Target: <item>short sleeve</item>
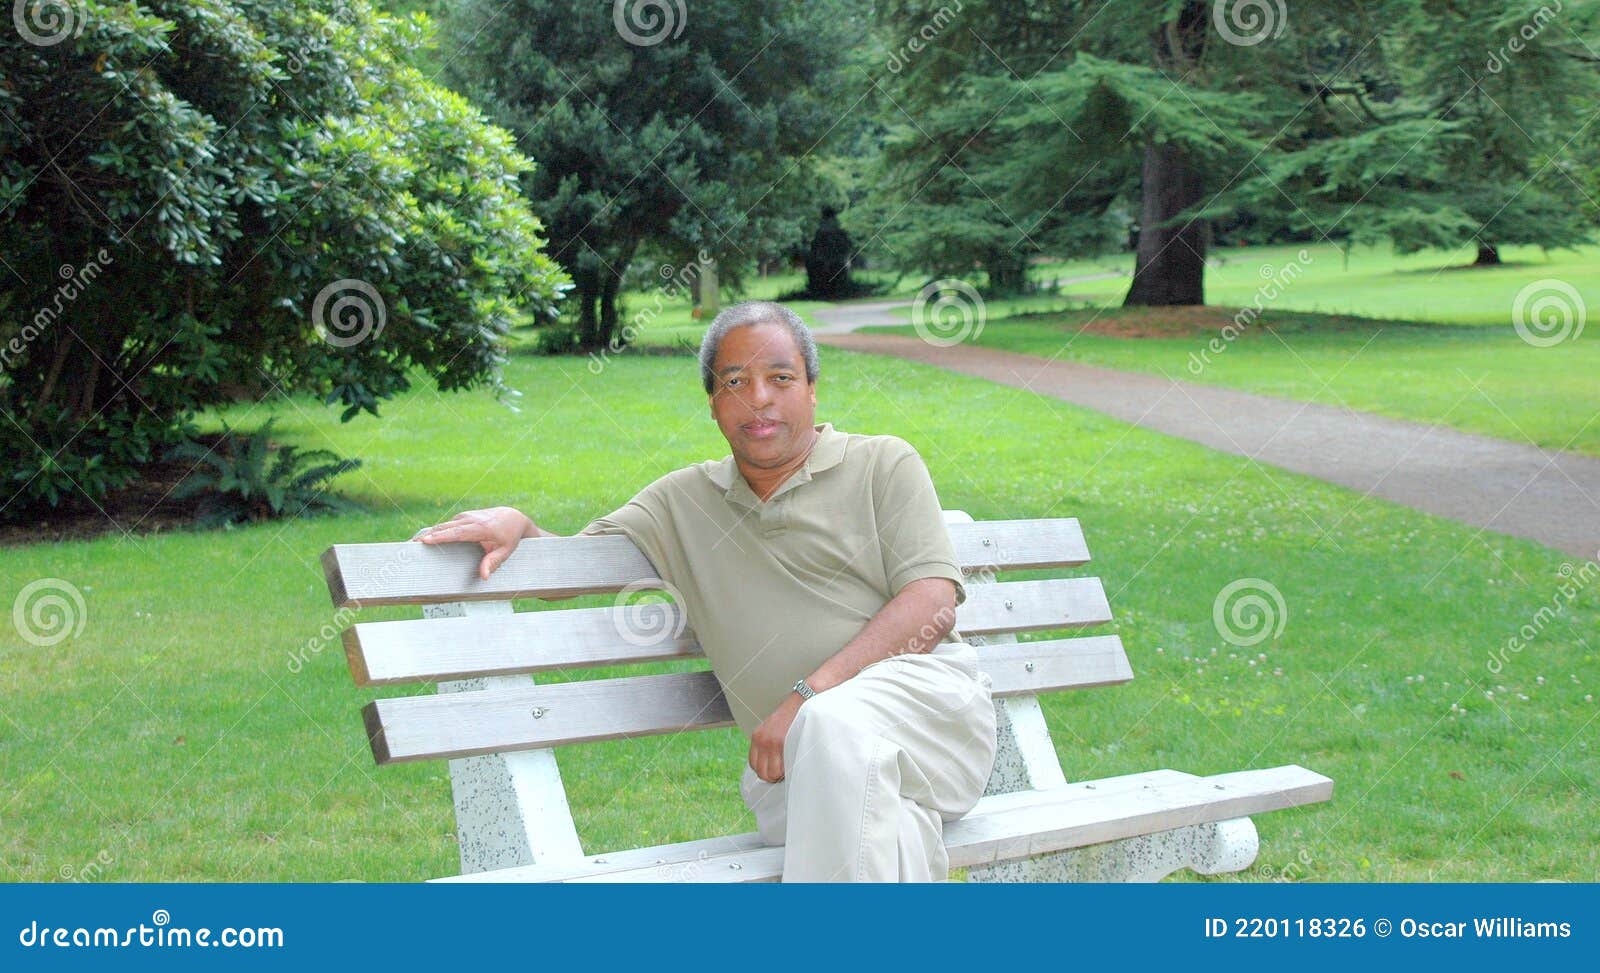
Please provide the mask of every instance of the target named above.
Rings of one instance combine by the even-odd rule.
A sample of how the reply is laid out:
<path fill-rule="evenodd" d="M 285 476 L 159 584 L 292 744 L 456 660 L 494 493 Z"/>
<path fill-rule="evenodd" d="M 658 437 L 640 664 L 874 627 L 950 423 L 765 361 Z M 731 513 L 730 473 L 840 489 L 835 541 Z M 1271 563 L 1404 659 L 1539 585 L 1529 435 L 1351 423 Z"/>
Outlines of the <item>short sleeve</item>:
<path fill-rule="evenodd" d="M 592 521 L 579 532 L 584 535 L 622 534 L 634 543 L 659 573 L 667 562 L 664 552 L 667 541 L 663 514 L 652 484 L 626 503 L 609 514 Z"/>
<path fill-rule="evenodd" d="M 911 581 L 928 577 L 946 577 L 955 583 L 957 606 L 967 600 L 964 582 L 933 483 L 921 456 L 908 444 L 903 444 L 899 455 L 887 460 L 887 472 L 874 489 L 879 537 L 891 598 Z"/>

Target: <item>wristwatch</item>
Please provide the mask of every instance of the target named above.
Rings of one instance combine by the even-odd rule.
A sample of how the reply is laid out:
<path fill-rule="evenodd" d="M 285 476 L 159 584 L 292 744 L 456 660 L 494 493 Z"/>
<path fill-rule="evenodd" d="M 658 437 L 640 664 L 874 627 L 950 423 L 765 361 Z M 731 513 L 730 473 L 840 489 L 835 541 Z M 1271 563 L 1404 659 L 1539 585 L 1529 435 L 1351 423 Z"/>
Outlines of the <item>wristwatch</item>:
<path fill-rule="evenodd" d="M 800 678 L 793 687 L 793 691 L 801 695 L 804 700 L 808 700 L 816 695 L 816 691 L 811 688 L 806 682 L 804 678 Z"/>

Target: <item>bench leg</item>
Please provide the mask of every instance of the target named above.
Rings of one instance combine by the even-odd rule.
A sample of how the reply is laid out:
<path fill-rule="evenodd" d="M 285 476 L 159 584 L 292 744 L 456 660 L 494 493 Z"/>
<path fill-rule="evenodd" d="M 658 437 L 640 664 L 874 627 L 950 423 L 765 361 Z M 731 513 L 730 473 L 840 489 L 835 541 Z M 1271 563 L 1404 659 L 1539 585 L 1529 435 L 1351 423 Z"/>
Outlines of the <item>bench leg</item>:
<path fill-rule="evenodd" d="M 1255 860 L 1258 849 L 1257 830 L 1249 817 L 1220 822 L 1204 824 L 1017 861 L 969 869 L 967 879 L 972 882 L 1155 882 L 1187 867 L 1205 875 L 1244 870 Z M 994 794 L 1061 785 L 1065 780 L 1050 740 L 1039 701 L 1034 697 L 1015 697 L 996 701 L 999 743 L 995 767 L 985 793 Z"/>
<path fill-rule="evenodd" d="M 1015 861 L 968 869 L 968 882 L 1153 882 L 1188 867 L 1204 875 L 1244 870 L 1254 861 L 1258 850 L 1257 832 L 1251 819 L 1244 818 L 1179 829 Z M 985 795 L 1061 786 L 1066 781 L 1038 700 L 1033 695 L 996 699 L 998 746 L 996 760 Z M 965 572 L 967 586 L 996 582 L 996 571 L 980 568 Z M 1014 634 L 967 638 L 974 645 L 1016 643 Z M 946 510 L 946 522 L 973 522 L 964 511 Z"/>
<path fill-rule="evenodd" d="M 456 758 L 449 761 L 462 875 L 522 865 L 547 864 L 583 857 L 553 749 Z M 448 603 L 424 608 L 424 617 L 458 617 L 470 614 L 509 614 L 513 610 L 510 602 Z M 529 676 L 506 676 L 441 682 L 437 690 L 442 693 L 526 686 L 533 681 Z"/>

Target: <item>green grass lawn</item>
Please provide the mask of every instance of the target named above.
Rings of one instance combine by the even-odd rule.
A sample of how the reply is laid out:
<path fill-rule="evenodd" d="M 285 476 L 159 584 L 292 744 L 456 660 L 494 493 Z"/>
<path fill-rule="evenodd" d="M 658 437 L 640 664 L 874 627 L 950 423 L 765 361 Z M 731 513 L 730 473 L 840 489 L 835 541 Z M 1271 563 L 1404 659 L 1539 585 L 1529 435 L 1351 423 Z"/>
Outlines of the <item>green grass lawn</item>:
<path fill-rule="evenodd" d="M 1384 319 L 1509 326 L 1516 296 L 1523 287 L 1551 277 L 1574 286 L 1591 312 L 1600 309 L 1600 246 L 1587 246 L 1574 251 L 1544 251 L 1528 245 L 1503 248 L 1503 266 L 1487 268 L 1470 267 L 1476 251 L 1469 247 L 1454 251 L 1431 250 L 1400 256 L 1385 246 L 1360 246 L 1344 251 L 1329 244 L 1217 248 L 1210 253 L 1205 295 L 1208 303 L 1239 307 L 1252 303 L 1266 278 L 1279 274 L 1291 261 L 1297 265 L 1286 286 L 1270 301 L 1271 307 Z M 1049 311 L 1085 306 L 1118 306 L 1126 293 L 1127 278 L 1066 283 L 1072 279 L 1114 272 L 1131 273 L 1132 254 L 1118 253 L 1087 261 L 1041 264 L 1030 275 L 1041 283 L 1062 282 L 1058 292 L 998 303 L 996 318 L 1023 311 Z"/>
<path fill-rule="evenodd" d="M 1138 371 L 1434 423 L 1540 446 L 1600 455 L 1600 326 L 1588 326 L 1575 338 L 1543 348 L 1527 343 L 1510 324 L 1517 291 L 1545 277 L 1562 278 L 1575 287 L 1588 307 L 1600 308 L 1600 248 L 1552 255 L 1546 263 L 1516 247 L 1507 253 L 1512 266 L 1485 270 L 1445 269 L 1466 255 L 1427 254 L 1401 258 L 1368 250 L 1356 251 L 1346 271 L 1336 250 L 1312 248 L 1313 261 L 1231 342 L 1218 336 L 1240 307 L 1253 303 L 1263 267 L 1280 269 L 1295 253 L 1282 247 L 1223 251 L 1223 265 L 1209 272 L 1207 296 L 1223 305 L 1201 319 L 1186 310 L 1116 308 L 1127 283 L 1119 279 L 1065 287 L 1082 300 L 1046 295 L 989 302 L 977 344 L 1047 357 Z M 864 329 L 915 334 L 910 327 Z"/>
<path fill-rule="evenodd" d="M 1149 432 L 1019 390 L 902 362 L 825 350 L 819 417 L 850 431 L 898 433 L 922 449 L 946 505 L 982 518 L 1081 517 L 1137 676 L 1131 685 L 1049 695 L 1044 702 L 1069 779 L 1092 778 L 1167 767 L 1203 774 L 1297 762 L 1336 779 L 1333 803 L 1260 816 L 1261 862 L 1243 877 L 1324 880 L 1600 879 L 1600 846 L 1588 838 L 1600 768 L 1596 747 L 1600 583 L 1560 600 L 1564 558 L 1535 544 L 1488 534 Z M 656 475 L 724 451 L 688 358 L 621 354 L 594 375 L 581 359 L 513 358 L 507 378 L 527 393 L 517 414 L 477 393 L 442 397 L 422 388 L 347 426 L 305 400 L 278 404 L 280 435 L 367 461 L 341 484 L 369 513 L 219 532 L 126 536 L 0 551 L 0 581 L 8 593 L 47 576 L 79 587 L 87 609 L 81 634 L 52 647 L 35 647 L 0 629 L 0 880 L 52 880 L 86 873 L 103 880 L 416 880 L 456 869 L 447 769 L 441 762 L 374 768 L 357 710 L 377 692 L 352 686 L 340 648 L 317 637 L 334 616 L 316 557 L 330 543 L 397 540 L 464 507 L 514 503 L 564 534 L 616 506 Z M 583 842 L 593 852 L 751 829 L 736 786 L 747 746 L 735 730 L 723 730 L 565 748 L 560 757 Z M 1263 578 L 1281 591 L 1288 611 L 1282 634 L 1244 650 L 1222 640 L 1211 618 L 1217 592 L 1238 578 Z M 1525 625 L 1538 633 L 1495 675 L 1486 661 Z M 229 422 L 249 429 L 266 416 L 262 407 L 231 410 Z"/>

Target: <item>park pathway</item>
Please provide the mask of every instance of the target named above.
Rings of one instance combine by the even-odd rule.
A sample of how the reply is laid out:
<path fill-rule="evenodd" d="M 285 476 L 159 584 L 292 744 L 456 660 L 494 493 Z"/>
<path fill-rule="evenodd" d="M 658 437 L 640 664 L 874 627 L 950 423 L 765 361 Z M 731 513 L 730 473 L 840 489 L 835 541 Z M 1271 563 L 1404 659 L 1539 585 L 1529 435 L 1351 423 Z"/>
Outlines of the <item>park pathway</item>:
<path fill-rule="evenodd" d="M 1083 406 L 1133 424 L 1329 482 L 1481 528 L 1532 540 L 1583 559 L 1600 559 L 1600 459 L 1467 433 L 1440 426 L 1165 378 L 1159 375 L 1097 367 L 965 344 L 939 348 L 912 336 L 849 333 L 863 325 L 908 323 L 886 312 L 904 301 L 840 305 L 816 310 L 818 341 L 840 348 L 900 357 L 999 382 Z"/>

